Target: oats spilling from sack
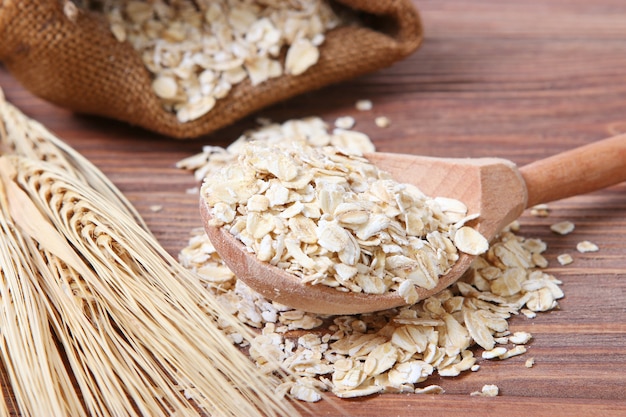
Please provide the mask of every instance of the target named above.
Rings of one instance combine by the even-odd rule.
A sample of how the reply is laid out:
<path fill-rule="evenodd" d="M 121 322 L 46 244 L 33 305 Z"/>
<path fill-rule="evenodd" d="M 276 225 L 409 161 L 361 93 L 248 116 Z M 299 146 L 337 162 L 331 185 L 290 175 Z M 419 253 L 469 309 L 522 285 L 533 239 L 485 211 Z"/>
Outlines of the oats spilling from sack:
<path fill-rule="evenodd" d="M 478 371 L 480 360 L 504 360 L 525 353 L 532 334 L 521 331 L 510 333 L 508 319 L 521 313 L 531 318 L 538 312 L 553 309 L 563 294 L 558 279 L 540 270 L 548 264 L 542 254 L 546 249 L 546 244 L 538 239 L 529 239 L 516 235 L 519 225 L 514 224 L 493 241 L 487 252 L 477 257 L 469 270 L 459 282 L 438 294 L 411 306 L 376 313 L 347 316 L 322 316 L 290 308 L 265 299 L 238 280 L 222 261 L 202 229 L 196 230 L 188 245 L 178 256 L 182 264 L 200 275 L 206 284 L 207 291 L 216 296 L 241 322 L 259 330 L 255 345 L 248 351 L 251 357 L 265 372 L 272 373 L 279 368 L 286 369 L 296 375 L 296 380 L 283 382 L 282 389 L 300 400 L 314 402 L 320 400 L 320 391 L 328 391 L 343 399 L 379 393 L 443 393 L 443 388 L 430 382 L 433 376 L 453 377 L 468 371 Z M 355 153 L 373 151 L 373 146 L 366 134 L 338 129 L 329 132 L 324 122 L 317 118 L 289 121 L 283 124 L 268 124 L 256 130 L 248 132 L 227 148 L 205 147 L 203 152 L 180 162 L 179 167 L 195 171 L 196 178 L 200 180 L 233 164 L 245 151 L 247 143 L 254 142 L 268 150 L 281 146 L 287 141 L 294 141 L 303 146 L 322 147 L 339 144 Z M 223 328 L 235 342 L 242 340 L 233 329 Z M 497 395 L 496 388 L 481 391 L 480 395 Z M 477 345 L 484 353 L 480 359 L 473 356 Z M 267 355 L 275 360 L 272 364 L 267 361 Z"/>
<path fill-rule="evenodd" d="M 233 86 L 247 80 L 254 86 L 267 80 L 287 74 L 296 76 L 302 74 L 318 62 L 320 52 L 318 48 L 324 42 L 325 32 L 340 25 L 342 21 L 334 12 L 328 1 L 320 0 L 265 1 L 255 0 L 160 0 L 149 2 L 130 0 L 105 0 L 101 6 L 110 23 L 111 31 L 119 41 L 127 41 L 140 53 L 145 65 L 154 76 L 153 89 L 167 110 L 175 112 L 180 123 L 195 120 L 211 111 L 217 101 L 227 96 Z"/>

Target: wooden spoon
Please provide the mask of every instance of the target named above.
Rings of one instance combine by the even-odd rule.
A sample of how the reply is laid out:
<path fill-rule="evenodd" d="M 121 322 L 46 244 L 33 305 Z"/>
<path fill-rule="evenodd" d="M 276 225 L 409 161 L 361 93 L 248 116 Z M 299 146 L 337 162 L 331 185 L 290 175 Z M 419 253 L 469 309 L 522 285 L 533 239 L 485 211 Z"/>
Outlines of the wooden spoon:
<path fill-rule="evenodd" d="M 490 241 L 508 224 L 519 217 L 525 208 L 600 189 L 626 180 L 626 134 L 580 147 L 519 168 L 510 161 L 496 158 L 462 159 L 436 158 L 401 154 L 373 153 L 365 156 L 377 167 L 390 173 L 397 182 L 415 184 L 427 195 L 455 198 L 465 203 L 469 213 L 481 213 L 473 226 Z M 265 297 L 288 306 L 319 314 L 353 314 L 378 311 L 405 305 L 405 300 L 394 292 L 378 295 L 340 291 L 324 285 L 303 284 L 299 278 L 265 262 L 260 261 L 226 230 L 209 224 L 210 210 L 204 198 L 200 198 L 200 207 L 206 232 L 219 254 L 236 276 Z M 433 295 L 452 284 L 467 270 L 474 257 L 460 252 L 460 257 L 449 273 L 439 279 L 438 285 L 431 290 L 417 289 L 421 300 Z"/>

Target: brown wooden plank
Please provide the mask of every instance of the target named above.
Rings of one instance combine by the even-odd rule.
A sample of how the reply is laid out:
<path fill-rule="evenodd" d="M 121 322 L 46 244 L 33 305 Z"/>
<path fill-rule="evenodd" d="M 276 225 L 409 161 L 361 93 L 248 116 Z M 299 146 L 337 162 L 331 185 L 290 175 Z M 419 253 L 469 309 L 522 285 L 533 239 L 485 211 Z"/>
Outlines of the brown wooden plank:
<path fill-rule="evenodd" d="M 626 130 L 626 2 L 619 0 L 424 0 L 416 1 L 426 28 L 426 41 L 417 53 L 391 68 L 274 106 L 259 113 L 278 121 L 317 114 L 331 123 L 339 115 L 354 115 L 358 129 L 369 134 L 381 151 L 457 157 L 499 156 L 521 164 Z M 522 235 L 543 238 L 548 244 L 549 272 L 562 279 L 565 296 L 559 309 L 530 319 L 519 317 L 512 319 L 512 330 L 528 330 L 535 336 L 526 355 L 504 361 L 480 361 L 481 370 L 455 378 L 434 378 L 447 392 L 440 396 L 389 395 L 339 402 L 348 415 L 369 417 L 422 415 L 477 416 L 501 415 L 514 416 L 611 416 L 626 415 L 626 203 L 626 183 L 606 190 L 553 203 L 550 218 L 522 217 Z M 210 136 L 193 141 L 180 142 L 112 121 L 73 115 L 31 96 L 0 68 L 0 85 L 9 99 L 96 163 L 130 197 L 165 248 L 174 255 L 185 245 L 191 229 L 200 226 L 196 196 L 185 191 L 197 185 L 191 175 L 173 167 L 176 161 L 199 151 L 204 144 L 227 144 L 254 124 L 254 116 Z M 572 220 L 577 229 L 569 236 L 555 236 L 547 226 L 559 220 Z M 475 398 L 468 395 L 489 382 L 501 387 L 500 398 Z M 309 415 L 324 416 L 341 415 L 330 403 L 312 404 Z M 577 241 L 590 239 L 602 248 L 598 253 L 578 254 L 574 248 Z M 356 99 L 372 98 L 375 108 L 369 113 L 354 110 Z M 576 262 L 563 268 L 556 261 L 557 254 L 571 252 Z M 373 123 L 375 115 L 387 115 L 393 124 L 384 130 Z M 533 369 L 524 368 L 525 359 L 532 356 L 537 361 Z M 163 204 L 163 211 L 151 212 L 150 205 Z"/>

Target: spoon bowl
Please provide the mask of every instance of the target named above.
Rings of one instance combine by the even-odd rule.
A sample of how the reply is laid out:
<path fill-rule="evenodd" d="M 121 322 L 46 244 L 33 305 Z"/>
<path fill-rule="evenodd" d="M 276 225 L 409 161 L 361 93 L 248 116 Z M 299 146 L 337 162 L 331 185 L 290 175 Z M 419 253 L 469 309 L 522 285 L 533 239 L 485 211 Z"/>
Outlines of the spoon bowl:
<path fill-rule="evenodd" d="M 414 184 L 430 197 L 450 197 L 461 201 L 468 207 L 468 214 L 479 213 L 479 217 L 468 224 L 489 240 L 493 239 L 503 228 L 521 215 L 525 208 L 571 196 L 597 190 L 626 180 L 626 135 L 621 135 L 584 146 L 519 168 L 512 161 L 496 158 L 456 159 L 385 153 L 372 153 L 364 156 L 380 169 L 389 172 L 397 182 Z M 200 197 L 200 209 L 206 233 L 220 256 L 237 277 L 266 298 L 288 306 L 313 313 L 333 315 L 366 313 L 404 306 L 407 302 L 394 291 L 383 294 L 370 294 L 341 291 L 321 284 L 315 285 L 302 283 L 300 278 L 268 263 L 261 261 L 224 228 L 211 225 L 210 209 L 205 199 Z M 447 274 L 440 277 L 437 285 L 431 289 L 416 288 L 420 300 L 436 294 L 458 280 L 470 266 L 474 256 L 459 251 L 459 258 Z"/>

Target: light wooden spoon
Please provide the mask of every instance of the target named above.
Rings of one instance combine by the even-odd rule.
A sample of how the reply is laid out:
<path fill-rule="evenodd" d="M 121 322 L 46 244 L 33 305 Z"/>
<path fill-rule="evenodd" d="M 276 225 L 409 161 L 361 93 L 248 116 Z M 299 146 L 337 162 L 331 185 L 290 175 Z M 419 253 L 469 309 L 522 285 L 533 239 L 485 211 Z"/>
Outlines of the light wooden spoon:
<path fill-rule="evenodd" d="M 462 159 L 437 158 L 398 154 L 374 153 L 365 156 L 377 167 L 390 173 L 397 182 L 415 184 L 427 195 L 433 197 L 439 196 L 459 199 L 467 205 L 469 214 L 480 213 L 480 217 L 471 225 L 490 241 L 508 224 L 519 217 L 525 208 L 600 189 L 626 180 L 626 134 L 586 145 L 518 168 L 510 161 L 496 158 Z M 324 285 L 303 284 L 299 278 L 265 262 L 260 261 L 226 230 L 209 224 L 211 210 L 201 196 L 200 208 L 207 235 L 224 261 L 239 278 L 265 297 L 288 306 L 320 314 L 352 314 L 378 311 L 405 305 L 406 301 L 395 292 L 378 295 L 340 291 Z M 460 278 L 470 265 L 474 257 L 460 252 L 460 257 L 449 273 L 439 279 L 438 285 L 431 290 L 417 289 L 421 300 L 446 288 Z"/>

